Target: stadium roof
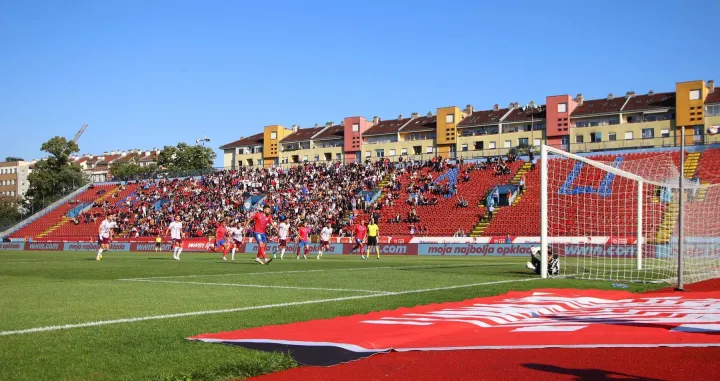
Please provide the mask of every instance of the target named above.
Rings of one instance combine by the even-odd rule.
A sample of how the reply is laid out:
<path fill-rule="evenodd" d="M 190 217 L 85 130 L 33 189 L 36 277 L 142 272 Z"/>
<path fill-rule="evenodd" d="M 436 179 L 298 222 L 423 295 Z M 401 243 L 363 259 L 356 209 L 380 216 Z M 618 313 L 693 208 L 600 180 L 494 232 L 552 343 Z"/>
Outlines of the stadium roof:
<path fill-rule="evenodd" d="M 458 125 L 458 127 L 466 127 L 486 125 L 494 124 L 498 124 L 504 115 L 508 114 L 509 108 L 505 108 L 501 109 L 496 109 L 476 111 L 469 116 L 462 120 Z"/>
<path fill-rule="evenodd" d="M 242 147 L 250 147 L 260 145 L 262 145 L 264 141 L 264 132 L 262 132 L 257 134 L 246 137 L 219 147 L 221 149 L 226 149 Z"/>
<path fill-rule="evenodd" d="M 330 127 L 329 127 L 316 136 L 313 140 L 325 140 L 344 139 L 344 125 L 335 125 Z"/>
<path fill-rule="evenodd" d="M 364 136 L 382 135 L 391 134 L 395 134 L 406 124 L 412 119 L 410 118 L 400 118 L 394 119 L 381 121 L 376 125 L 368 129 L 363 135 Z"/>
<path fill-rule="evenodd" d="M 512 123 L 525 122 L 544 120 L 546 117 L 546 107 L 543 105 L 533 108 L 529 108 L 525 107 L 513 109 L 507 117 L 503 121 L 503 123 Z"/>
<path fill-rule="evenodd" d="M 401 132 L 431 131 L 435 131 L 437 123 L 437 116 L 425 116 L 416 118 L 409 122 L 406 126 L 402 128 Z"/>
<path fill-rule="evenodd" d="M 633 96 L 629 99 L 621 111 L 635 111 L 653 109 L 665 109 L 674 108 L 676 97 L 674 92 L 669 92 L 665 93 L 657 93 Z"/>

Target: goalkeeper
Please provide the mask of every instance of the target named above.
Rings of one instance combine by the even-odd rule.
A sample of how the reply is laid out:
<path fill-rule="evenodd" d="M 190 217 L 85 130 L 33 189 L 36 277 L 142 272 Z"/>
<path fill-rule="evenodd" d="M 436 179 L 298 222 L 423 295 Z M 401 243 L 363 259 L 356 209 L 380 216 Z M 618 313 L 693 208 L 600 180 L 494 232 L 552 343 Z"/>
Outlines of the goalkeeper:
<path fill-rule="evenodd" d="M 530 250 L 531 262 L 527 262 L 526 265 L 527 268 L 534 271 L 536 274 L 540 275 L 541 271 L 541 260 L 540 256 L 541 248 L 539 247 L 532 247 Z M 552 249 L 548 247 L 548 275 L 552 276 L 555 275 L 559 275 L 560 270 L 560 266 L 559 255 L 552 252 Z"/>

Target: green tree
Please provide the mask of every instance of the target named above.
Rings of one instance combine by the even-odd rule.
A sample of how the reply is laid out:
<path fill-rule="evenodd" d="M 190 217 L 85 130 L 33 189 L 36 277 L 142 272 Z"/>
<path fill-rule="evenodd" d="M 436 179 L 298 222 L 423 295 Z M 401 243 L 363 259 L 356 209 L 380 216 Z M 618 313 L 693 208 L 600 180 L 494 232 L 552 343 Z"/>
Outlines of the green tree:
<path fill-rule="evenodd" d="M 0 196 L 0 221 L 16 221 L 20 219 L 21 215 L 21 199 L 16 197 Z"/>
<path fill-rule="evenodd" d="M 79 152 L 79 148 L 76 142 L 67 140 L 63 137 L 56 136 L 41 145 L 41 150 L 50 154 L 50 156 L 37 162 L 33 170 L 28 177 L 29 187 L 26 197 L 34 204 L 36 210 L 45 206 L 50 202 L 62 196 L 87 183 L 87 179 L 80 166 L 69 161 L 69 157 L 73 153 Z"/>
<path fill-rule="evenodd" d="M 157 165 L 153 164 L 145 166 L 141 166 L 135 162 L 131 161 L 132 162 L 120 163 L 111 165 L 110 171 L 114 179 L 122 181 L 145 178 L 153 175 L 157 170 Z"/>
<path fill-rule="evenodd" d="M 6 157 L 5 161 L 7 162 L 24 161 L 24 159 L 19 157 L 9 156 L 10 157 Z"/>
<path fill-rule="evenodd" d="M 216 156 L 215 152 L 211 148 L 198 145 L 192 146 L 182 142 L 175 146 L 165 146 L 158 156 L 158 165 L 170 171 L 198 171 L 211 169 Z"/>

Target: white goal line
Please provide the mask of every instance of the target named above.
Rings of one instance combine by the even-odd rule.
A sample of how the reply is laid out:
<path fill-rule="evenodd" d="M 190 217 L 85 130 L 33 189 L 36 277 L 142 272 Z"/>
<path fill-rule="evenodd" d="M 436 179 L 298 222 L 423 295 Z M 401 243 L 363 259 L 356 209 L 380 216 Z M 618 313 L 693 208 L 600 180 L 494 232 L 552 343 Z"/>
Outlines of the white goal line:
<path fill-rule="evenodd" d="M 170 314 L 97 321 L 75 324 L 70 324 L 38 327 L 18 330 L 0 331 L 0 336 L 7 336 L 72 329 L 92 327 L 108 325 L 177 318 L 229 313 L 298 306 L 334 302 L 341 302 L 353 300 L 402 295 L 440 291 L 509 283 L 526 282 L 542 279 L 538 277 L 527 278 L 504 280 L 449 286 L 415 290 L 410 290 L 377 294 L 360 295 L 307 301 L 282 303 L 253 306 L 214 310 L 198 311 Z"/>
<path fill-rule="evenodd" d="M 370 270 L 401 269 L 442 268 L 451 268 L 496 266 L 515 265 L 522 263 L 518 261 L 516 262 L 465 264 L 443 265 L 424 265 L 402 266 L 357 267 L 349 268 L 317 269 L 296 270 L 280 271 L 273 271 L 251 272 L 245 273 L 241 272 L 217 274 L 201 274 L 183 275 L 165 276 L 147 277 L 129 278 L 117 279 L 123 281 L 148 280 L 163 279 L 187 278 L 210 277 L 267 275 L 280 274 L 305 273 L 326 272 L 359 271 Z"/>
<path fill-rule="evenodd" d="M 142 279 L 136 279 L 134 280 L 125 280 L 123 281 L 136 282 L 158 283 L 171 284 L 181 284 L 198 285 L 213 286 L 236 287 L 261 288 L 278 289 L 304 290 L 321 291 L 331 291 L 363 293 L 372 292 L 372 293 L 387 294 L 392 292 L 385 291 L 352 289 L 334 288 L 312 287 L 291 286 L 273 285 L 241 284 L 233 283 L 223 283 L 203 282 L 181 281 L 164 280 Z"/>

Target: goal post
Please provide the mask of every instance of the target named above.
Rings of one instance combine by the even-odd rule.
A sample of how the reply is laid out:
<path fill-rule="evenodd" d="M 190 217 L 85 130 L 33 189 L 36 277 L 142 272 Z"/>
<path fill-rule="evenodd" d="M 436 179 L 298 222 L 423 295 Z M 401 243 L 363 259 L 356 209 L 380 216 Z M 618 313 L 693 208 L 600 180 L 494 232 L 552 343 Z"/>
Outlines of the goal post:
<path fill-rule="evenodd" d="M 597 153 L 590 157 L 575 155 L 544 144 L 541 148 L 540 166 L 540 219 L 541 273 L 543 277 L 560 276 L 584 279 L 613 280 L 640 282 L 676 282 L 679 274 L 678 262 L 682 255 L 684 262 L 683 274 L 689 282 L 720 276 L 720 185 L 701 184 L 694 179 L 684 179 L 679 169 L 680 153 L 676 151 L 638 152 L 621 155 Z M 685 201 L 684 213 L 686 226 L 680 232 L 680 199 Z M 682 236 L 684 245 L 678 245 Z"/>

